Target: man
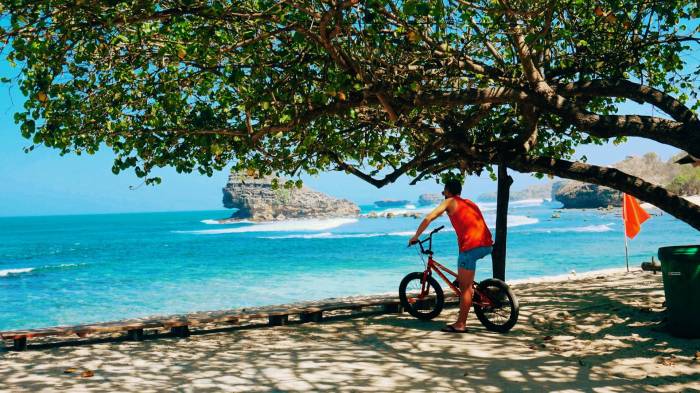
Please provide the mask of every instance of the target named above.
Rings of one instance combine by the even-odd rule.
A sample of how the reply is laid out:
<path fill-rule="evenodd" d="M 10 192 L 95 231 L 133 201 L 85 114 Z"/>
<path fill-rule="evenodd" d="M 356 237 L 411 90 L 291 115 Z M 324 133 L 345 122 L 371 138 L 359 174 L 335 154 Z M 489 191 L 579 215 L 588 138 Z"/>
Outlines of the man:
<path fill-rule="evenodd" d="M 415 234 L 409 241 L 409 245 L 416 243 L 424 230 L 428 227 L 430 223 L 446 211 L 456 232 L 459 249 L 458 266 L 458 280 L 461 293 L 460 302 L 460 309 L 457 321 L 453 324 L 445 326 L 442 331 L 452 333 L 467 333 L 466 324 L 467 316 L 472 304 L 473 289 L 472 285 L 475 274 L 476 261 L 488 255 L 492 252 L 493 243 L 491 234 L 477 205 L 471 201 L 460 197 L 462 186 L 460 182 L 455 180 L 446 181 L 442 195 L 446 198 L 440 205 L 426 216 L 419 226 Z"/>

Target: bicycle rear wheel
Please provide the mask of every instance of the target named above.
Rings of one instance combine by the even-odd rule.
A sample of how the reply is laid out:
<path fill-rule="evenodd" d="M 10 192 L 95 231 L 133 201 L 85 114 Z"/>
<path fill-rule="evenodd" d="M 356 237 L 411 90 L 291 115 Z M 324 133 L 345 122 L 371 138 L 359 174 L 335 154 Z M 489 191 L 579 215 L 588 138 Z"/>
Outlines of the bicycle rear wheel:
<path fill-rule="evenodd" d="M 444 294 L 442 289 L 438 283 L 432 276 L 428 276 L 425 288 L 425 292 L 421 293 L 423 289 L 423 272 L 413 272 L 404 277 L 399 286 L 399 294 L 401 305 L 410 315 L 422 320 L 430 320 L 438 316 L 441 312 L 444 306 Z"/>
<path fill-rule="evenodd" d="M 474 299 L 474 310 L 480 322 L 489 330 L 504 333 L 508 331 L 516 324 L 519 314 L 519 303 L 517 298 L 508 285 L 504 281 L 493 278 L 487 279 L 478 284 Z"/>

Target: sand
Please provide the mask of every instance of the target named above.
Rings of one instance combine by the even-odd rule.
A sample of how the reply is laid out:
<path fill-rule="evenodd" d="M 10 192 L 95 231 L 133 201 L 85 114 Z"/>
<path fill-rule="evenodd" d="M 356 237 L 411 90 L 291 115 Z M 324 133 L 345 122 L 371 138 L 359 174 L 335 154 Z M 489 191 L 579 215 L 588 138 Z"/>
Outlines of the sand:
<path fill-rule="evenodd" d="M 86 391 L 154 392 L 159 391 L 196 392 L 204 391 L 261 392 L 309 391 L 426 392 L 546 392 L 667 392 L 700 391 L 700 341 L 675 338 L 664 330 L 663 292 L 660 275 L 637 271 L 632 272 L 608 271 L 593 274 L 572 276 L 513 285 L 521 303 L 519 324 L 509 334 L 497 334 L 485 330 L 472 315 L 469 322 L 470 334 L 452 335 L 438 331 L 444 323 L 453 321 L 457 309 L 446 309 L 435 321 L 421 322 L 403 313 L 262 329 L 249 329 L 194 335 L 187 339 L 165 338 L 140 342 L 118 342 L 59 347 L 21 352 L 0 352 L 0 391 L 23 392 Z"/>

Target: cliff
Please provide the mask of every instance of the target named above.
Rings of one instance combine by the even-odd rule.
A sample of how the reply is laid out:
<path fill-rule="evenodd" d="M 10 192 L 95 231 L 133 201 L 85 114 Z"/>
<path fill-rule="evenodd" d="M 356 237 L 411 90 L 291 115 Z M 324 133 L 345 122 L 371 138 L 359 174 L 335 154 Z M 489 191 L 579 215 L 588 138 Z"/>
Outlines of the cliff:
<path fill-rule="evenodd" d="M 550 182 L 544 184 L 538 184 L 530 186 L 518 191 L 511 191 L 509 199 L 512 201 L 532 199 L 543 199 L 550 198 L 552 193 L 552 183 Z M 490 193 L 485 193 L 478 196 L 477 200 L 484 202 L 495 202 L 497 199 L 497 192 Z"/>
<path fill-rule="evenodd" d="M 621 206 L 622 200 L 621 192 L 606 187 L 569 180 L 556 182 L 552 188 L 552 198 L 562 203 L 565 208 L 595 208 L 613 206 Z M 687 169 L 673 162 L 678 158 L 673 157 L 664 163 L 654 152 L 639 156 L 631 156 L 613 165 L 613 167 L 629 174 L 640 177 L 649 182 L 665 186 L 674 185 L 678 180 L 679 174 L 692 169 Z M 682 185 L 687 186 L 690 182 L 686 182 Z"/>
<path fill-rule="evenodd" d="M 552 189 L 552 199 L 561 202 L 564 208 L 593 208 L 613 206 L 621 206 L 622 199 L 619 191 L 604 187 L 592 184 L 575 181 L 566 180 L 553 183 Z"/>
<path fill-rule="evenodd" d="M 235 219 L 245 219 L 253 221 L 270 221 L 294 218 L 324 218 L 357 216 L 359 212 L 358 206 L 349 200 L 334 198 L 306 187 L 286 189 L 281 186 L 273 190 L 272 183 L 273 177 L 256 178 L 238 173 L 232 173 L 223 189 L 223 207 L 239 209 L 230 218 Z M 279 184 L 284 183 L 280 178 Z"/>

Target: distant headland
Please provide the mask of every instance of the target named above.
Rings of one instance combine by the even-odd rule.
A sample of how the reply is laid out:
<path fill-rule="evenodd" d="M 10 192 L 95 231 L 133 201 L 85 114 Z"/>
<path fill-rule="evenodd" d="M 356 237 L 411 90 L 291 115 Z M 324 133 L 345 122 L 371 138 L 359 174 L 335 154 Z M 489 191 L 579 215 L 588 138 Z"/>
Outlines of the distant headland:
<path fill-rule="evenodd" d="M 356 204 L 346 199 L 338 199 L 306 187 L 288 189 L 281 186 L 284 180 L 273 176 L 257 177 L 235 172 L 230 174 L 227 184 L 223 189 L 223 204 L 225 208 L 238 209 L 229 220 L 220 220 L 226 222 L 243 220 L 256 221 L 277 221 L 289 219 L 351 217 L 357 216 L 360 210 Z M 272 187 L 275 180 L 279 183 L 280 187 Z"/>

